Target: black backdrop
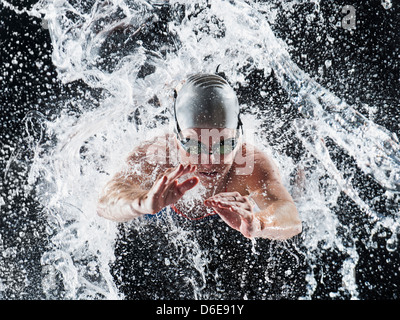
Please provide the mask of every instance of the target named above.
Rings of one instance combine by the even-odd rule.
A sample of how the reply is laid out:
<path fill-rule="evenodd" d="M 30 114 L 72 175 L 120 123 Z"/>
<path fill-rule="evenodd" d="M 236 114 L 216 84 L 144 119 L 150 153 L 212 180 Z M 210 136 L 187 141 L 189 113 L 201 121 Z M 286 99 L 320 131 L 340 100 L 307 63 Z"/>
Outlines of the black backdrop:
<path fill-rule="evenodd" d="M 27 139 L 26 123 L 24 119 L 29 112 L 38 111 L 50 118 L 61 110 L 57 102 L 70 95 L 86 97 L 87 87 L 79 82 L 63 85 L 57 80 L 57 73 L 51 62 L 51 44 L 48 31 L 42 27 L 40 19 L 23 14 L 17 14 L 0 3 L 0 91 L 1 95 L 0 110 L 1 145 L 0 162 L 0 194 L 2 201 L 0 221 L 0 249 L 4 251 L 0 258 L 0 279 L 6 290 L 0 292 L 0 299 L 41 299 L 41 274 L 40 257 L 48 240 L 40 213 L 41 207 L 35 200 L 34 192 L 25 193 L 20 187 L 26 185 L 27 173 L 33 156 L 30 147 L 31 140 Z M 314 9 L 312 5 L 306 4 L 296 7 L 294 14 L 278 16 L 279 22 L 273 26 L 274 33 L 289 44 L 293 60 L 305 71 L 325 86 L 367 115 L 369 111 L 364 109 L 363 103 L 378 107 L 374 121 L 398 134 L 400 130 L 399 49 L 400 37 L 398 1 L 392 0 L 392 8 L 386 10 L 379 1 L 334 1 L 320 1 L 322 22 L 318 16 L 311 22 L 307 21 L 306 14 Z M 388 251 L 385 244 L 390 234 L 376 237 L 377 247 L 372 248 L 364 244 L 367 237 L 364 220 L 357 215 L 357 208 L 344 195 L 338 205 L 339 219 L 344 223 L 351 218 L 360 258 L 357 267 L 357 282 L 361 299 L 399 299 L 400 261 L 398 250 Z M 248 78 L 252 85 L 240 91 L 242 101 L 259 101 L 272 98 L 276 106 L 287 102 L 287 97 L 273 76 L 255 72 Z M 356 10 L 356 29 L 351 31 L 335 26 L 344 15 L 340 9 L 345 5 L 353 5 Z M 333 277 L 328 281 L 319 283 L 314 295 L 314 299 L 329 299 L 329 292 L 341 285 L 340 279 Z M 281 144 L 283 152 L 294 151 L 301 153 L 301 146 L 297 146 L 294 140 L 285 142 L 280 139 L 281 135 L 275 134 L 275 144 Z M 8 1 L 19 9 L 30 8 L 35 1 L 14 1 Z M 338 152 L 336 161 L 343 166 L 352 164 L 351 159 Z M 366 184 L 379 191 L 379 187 L 366 178 L 360 178 L 359 185 Z M 269 89 L 268 97 L 261 97 L 258 90 L 265 85 Z M 340 257 L 333 253 L 325 257 L 327 263 Z M 326 60 L 332 61 L 332 66 L 328 68 L 324 65 Z M 337 273 L 332 263 L 328 272 Z M 334 45 L 327 40 L 327 35 L 334 39 Z M 385 202 L 378 210 L 385 211 Z M 95 104 L 95 94 L 90 97 Z M 322 65 L 323 75 L 319 74 Z M 342 214 L 344 208 L 348 215 Z"/>

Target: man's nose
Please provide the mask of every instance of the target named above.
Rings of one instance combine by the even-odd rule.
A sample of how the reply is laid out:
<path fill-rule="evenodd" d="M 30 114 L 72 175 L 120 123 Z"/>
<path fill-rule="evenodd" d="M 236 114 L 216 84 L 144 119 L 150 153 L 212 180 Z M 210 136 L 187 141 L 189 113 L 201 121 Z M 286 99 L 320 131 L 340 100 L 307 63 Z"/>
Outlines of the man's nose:
<path fill-rule="evenodd" d="M 204 167 L 209 166 L 209 167 L 215 164 L 220 164 L 220 157 L 218 154 L 214 154 L 211 152 L 207 154 L 202 154 L 201 159 L 201 164 L 205 165 L 204 166 Z"/>

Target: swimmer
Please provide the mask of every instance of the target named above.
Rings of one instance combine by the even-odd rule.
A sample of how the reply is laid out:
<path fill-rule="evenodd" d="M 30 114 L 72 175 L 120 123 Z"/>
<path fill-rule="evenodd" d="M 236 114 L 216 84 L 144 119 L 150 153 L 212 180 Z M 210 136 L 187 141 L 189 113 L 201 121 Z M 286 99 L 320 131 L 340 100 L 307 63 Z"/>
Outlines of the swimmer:
<path fill-rule="evenodd" d="M 119 222 L 125 222 L 145 215 L 155 215 L 167 207 L 173 208 L 175 212 L 193 220 L 200 219 L 210 215 L 217 215 L 230 227 L 240 232 L 247 238 L 265 238 L 277 240 L 286 240 L 302 232 L 302 225 L 297 209 L 291 196 L 282 183 L 278 169 L 271 158 L 243 139 L 243 131 L 238 100 L 233 89 L 224 78 L 213 74 L 196 74 L 188 78 L 176 94 L 174 107 L 175 117 L 175 132 L 142 143 L 131 152 L 127 160 L 127 169 L 116 174 L 106 185 L 99 199 L 97 212 L 102 217 Z M 201 184 L 206 191 L 198 202 L 194 214 L 185 210 L 184 195 Z M 164 162 L 157 158 L 161 154 L 167 155 Z M 173 154 L 177 155 L 178 163 L 171 158 Z M 134 169 L 140 166 L 140 175 Z"/>

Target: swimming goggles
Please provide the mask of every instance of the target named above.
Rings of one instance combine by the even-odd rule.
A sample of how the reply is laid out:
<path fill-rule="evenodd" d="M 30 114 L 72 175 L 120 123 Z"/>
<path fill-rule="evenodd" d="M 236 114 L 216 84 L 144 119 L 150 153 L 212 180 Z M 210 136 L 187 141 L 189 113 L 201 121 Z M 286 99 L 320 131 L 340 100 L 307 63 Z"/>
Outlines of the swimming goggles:
<path fill-rule="evenodd" d="M 179 140 L 184 150 L 191 155 L 207 154 L 226 155 L 230 154 L 234 150 L 238 144 L 238 138 L 229 138 L 221 141 L 211 146 L 211 153 L 208 147 L 203 143 L 194 139 L 186 138 Z"/>

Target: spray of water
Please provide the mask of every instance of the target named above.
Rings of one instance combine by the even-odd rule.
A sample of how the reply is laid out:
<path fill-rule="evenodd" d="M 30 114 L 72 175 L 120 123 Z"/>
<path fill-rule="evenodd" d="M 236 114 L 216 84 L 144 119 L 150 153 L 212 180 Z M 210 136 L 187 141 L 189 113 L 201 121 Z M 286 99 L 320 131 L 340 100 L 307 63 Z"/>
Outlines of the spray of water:
<path fill-rule="evenodd" d="M 308 288 L 301 298 L 310 299 L 317 288 L 316 266 L 327 248 L 335 250 L 343 257 L 338 272 L 342 278 L 342 287 L 330 295 L 334 298 L 343 294 L 357 300 L 358 294 L 355 276 L 355 269 L 359 258 L 351 232 L 352 226 L 342 223 L 333 209 L 343 192 L 355 203 L 370 224 L 370 241 L 382 225 L 393 233 L 388 248 L 396 248 L 396 235 L 399 229 L 399 210 L 395 206 L 385 215 L 375 210 L 371 201 L 362 196 L 352 182 L 352 177 L 340 170 L 330 152 L 330 146 L 335 146 L 355 159 L 357 167 L 385 190 L 384 197 L 394 200 L 400 190 L 400 144 L 395 135 L 365 117 L 314 80 L 291 60 L 286 44 L 275 36 L 271 28 L 278 9 L 271 3 L 240 1 L 204 1 L 196 2 L 168 1 L 175 18 L 164 23 L 160 15 L 164 2 L 119 0 L 115 1 L 93 1 L 41 0 L 27 13 L 42 18 L 49 30 L 53 47 L 52 60 L 63 83 L 81 80 L 92 89 L 101 91 L 98 106 L 84 105 L 74 97 L 60 103 L 66 105 L 56 119 L 49 120 L 37 112 L 26 116 L 27 125 L 34 119 L 36 127 L 46 139 L 32 139 L 33 163 L 29 172 L 29 188 L 35 188 L 44 210 L 51 244 L 41 259 L 44 274 L 42 284 L 46 298 L 81 299 L 117 299 L 122 297 L 111 274 L 110 264 L 116 260 L 114 245 L 120 231 L 116 224 L 98 217 L 96 211 L 97 196 L 109 177 L 121 169 L 128 154 L 142 139 L 154 137 L 170 129 L 172 98 L 173 89 L 189 74 L 196 72 L 214 72 L 219 65 L 231 83 L 238 87 L 247 85 L 247 76 L 256 69 L 270 75 L 271 69 L 302 117 L 293 121 L 293 130 L 307 151 L 298 162 L 269 146 L 267 134 L 256 128 L 269 121 L 268 114 L 259 114 L 257 104 L 245 107 L 244 124 L 257 132 L 256 143 L 272 154 L 281 170 L 285 185 L 293 194 L 298 192 L 289 177 L 301 167 L 306 179 L 296 203 L 305 227 L 302 236 L 303 248 L 296 250 L 284 243 L 266 249 L 273 258 L 275 250 L 286 250 L 297 260 L 305 257 L 309 268 L 305 280 Z M 167 255 L 163 258 L 164 264 L 173 268 L 184 262 L 196 271 L 184 280 L 193 299 L 223 297 L 229 287 L 218 274 L 210 269 L 209 252 L 176 220 L 168 216 L 163 221 L 166 236 L 178 254 L 173 259 Z M 124 226 L 145 234 L 146 225 L 162 222 L 138 220 Z M 212 297 L 205 289 L 210 275 L 221 291 Z M 276 260 L 271 258 L 267 269 L 263 270 L 265 283 L 270 283 Z M 251 268 L 260 256 L 255 239 L 249 259 Z M 167 27 L 168 34 L 151 34 L 150 27 L 158 23 Z M 289 284 L 276 295 L 266 294 L 264 298 L 283 297 L 290 288 Z M 72 103 L 79 109 L 79 113 L 70 114 L 67 107 Z M 145 43 L 140 34 L 154 37 L 151 44 Z M 286 11 L 300 1 L 290 1 L 285 4 Z M 238 275 L 244 281 L 248 274 Z M 294 272 L 289 266 L 285 274 Z M 160 103 L 154 103 L 155 95 Z"/>

